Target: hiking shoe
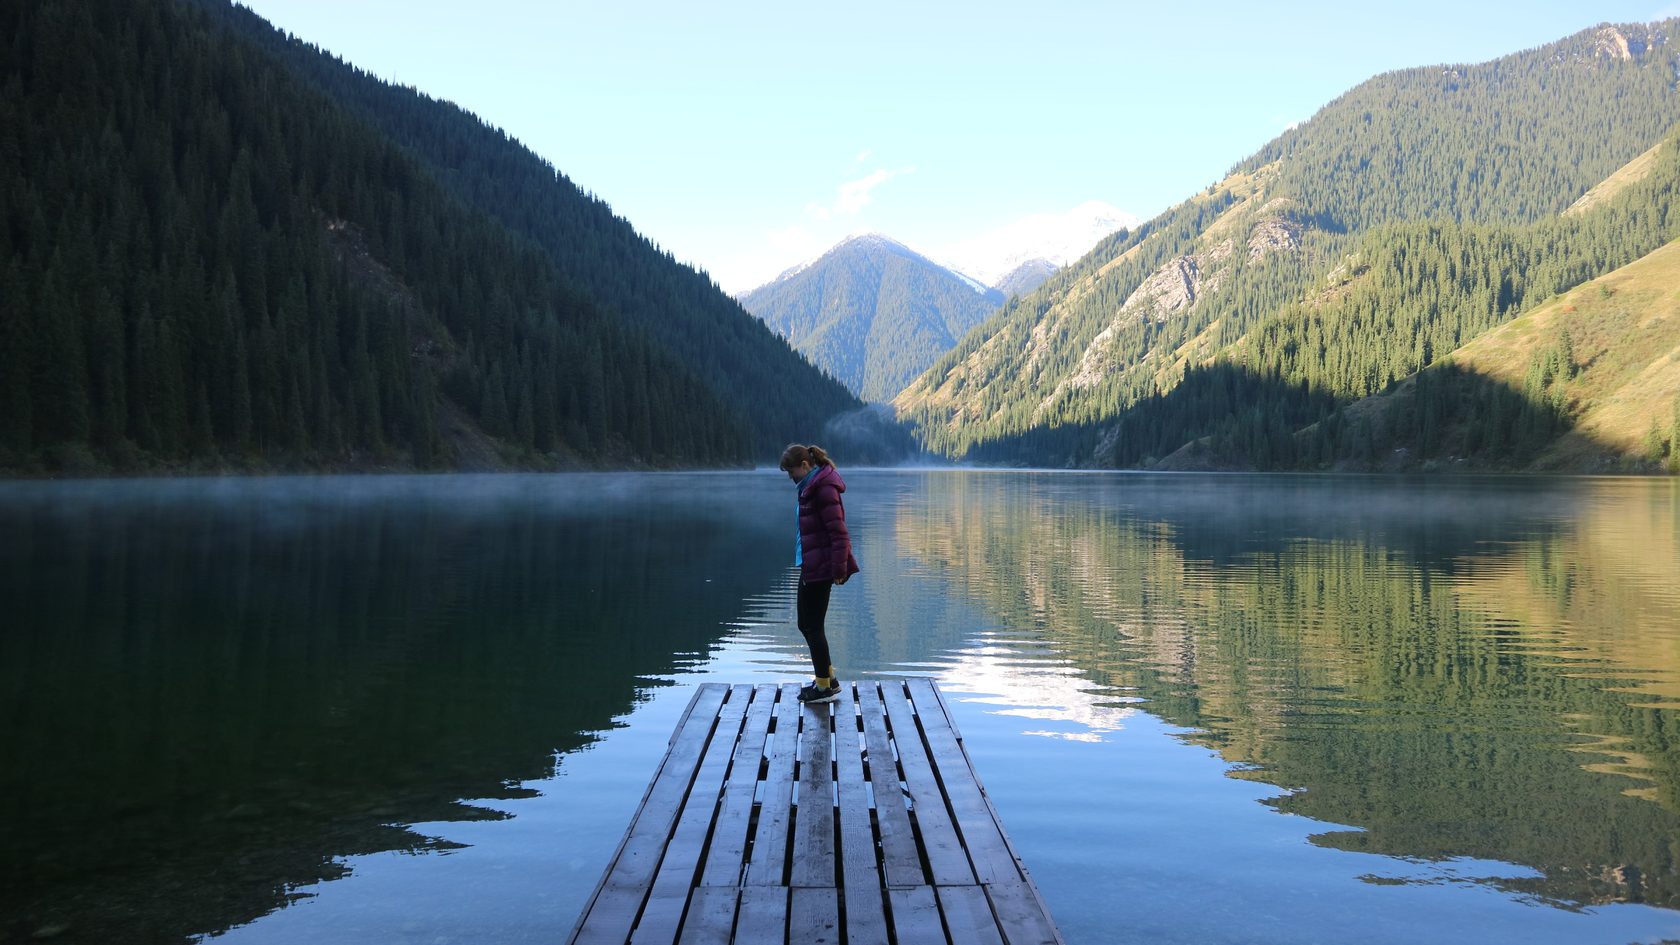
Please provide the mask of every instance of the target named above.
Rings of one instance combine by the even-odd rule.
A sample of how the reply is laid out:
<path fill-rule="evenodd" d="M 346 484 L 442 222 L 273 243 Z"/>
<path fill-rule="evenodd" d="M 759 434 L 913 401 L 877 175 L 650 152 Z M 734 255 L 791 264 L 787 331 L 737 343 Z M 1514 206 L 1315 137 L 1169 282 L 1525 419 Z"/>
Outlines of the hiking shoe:
<path fill-rule="evenodd" d="M 839 686 L 820 687 L 813 683 L 804 686 L 800 691 L 798 697 L 799 701 L 804 704 L 815 704 L 833 702 L 839 695 Z"/>

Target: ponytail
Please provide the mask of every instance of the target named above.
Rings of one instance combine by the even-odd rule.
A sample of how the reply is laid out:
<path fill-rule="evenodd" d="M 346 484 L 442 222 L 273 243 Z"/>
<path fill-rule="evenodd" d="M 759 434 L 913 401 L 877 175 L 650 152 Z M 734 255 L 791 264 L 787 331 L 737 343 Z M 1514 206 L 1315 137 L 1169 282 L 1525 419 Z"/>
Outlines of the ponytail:
<path fill-rule="evenodd" d="M 780 461 L 780 469 L 787 470 L 808 462 L 814 467 L 831 466 L 833 462 L 828 455 L 821 447 L 814 445 L 808 445 L 791 444 L 785 449 Z"/>

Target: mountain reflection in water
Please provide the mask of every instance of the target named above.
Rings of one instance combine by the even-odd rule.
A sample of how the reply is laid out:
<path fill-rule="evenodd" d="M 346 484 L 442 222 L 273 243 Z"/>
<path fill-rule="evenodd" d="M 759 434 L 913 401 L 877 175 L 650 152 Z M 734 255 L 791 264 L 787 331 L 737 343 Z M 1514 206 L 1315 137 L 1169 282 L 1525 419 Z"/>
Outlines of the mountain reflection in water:
<path fill-rule="evenodd" d="M 744 596 L 772 580 L 784 557 L 726 495 L 696 508 L 675 476 L 626 489 L 609 477 L 581 476 L 11 484 L 0 497 L 0 613 L 8 614 L 0 652 L 0 938 L 67 926 L 59 941 L 162 941 L 249 921 L 288 900 L 297 886 L 344 874 L 343 858 L 383 850 L 427 850 L 449 845 L 406 830 L 406 824 L 506 816 L 459 800 L 520 797 L 520 782 L 552 776 L 557 758 L 585 746 L 630 710 L 651 680 L 705 655 Z M 696 559 L 732 562 L 702 573 Z M 669 540 L 674 514 L 681 517 L 680 540 Z"/>
<path fill-rule="evenodd" d="M 1109 942 L 1117 927 L 1150 942 L 1644 941 L 1680 937 L 1675 725 L 1680 698 L 1680 502 L 1673 483 L 1647 480 L 1438 479 L 847 470 L 847 508 L 865 573 L 835 594 L 829 629 L 843 674 L 938 676 L 984 783 L 1069 942 Z M 0 635 L 0 941 L 64 924 L 58 941 L 177 940 L 203 932 L 243 942 L 550 940 L 563 936 L 602 868 L 694 682 L 791 680 L 808 671 L 792 614 L 792 496 L 783 477 L 764 472 L 679 475 L 439 477 L 5 486 L 0 492 L 0 613 L 19 616 Z M 565 888 L 495 897 L 506 875 L 567 860 Z M 388 868 L 395 851 L 412 851 L 398 879 Z"/>
<path fill-rule="evenodd" d="M 1266 802 L 1286 812 L 1356 828 L 1319 833 L 1314 843 L 1414 860 L 1490 859 L 1533 868 L 1494 883 L 1558 904 L 1628 901 L 1680 907 L 1673 852 L 1680 841 L 1672 729 L 1680 686 L 1680 548 L 1672 484 L 1640 481 L 1399 481 L 1298 477 L 1114 477 L 1097 484 L 1071 476 L 962 477 L 925 503 L 904 502 L 894 520 L 897 546 L 983 605 L 996 625 L 1029 644 L 1005 649 L 982 646 L 954 655 L 953 678 L 1007 706 L 1053 705 L 1029 711 L 1076 723 L 1061 737 L 1100 738 L 1120 726 L 1135 701 L 1238 766 L 1233 774 L 1291 789 Z"/>

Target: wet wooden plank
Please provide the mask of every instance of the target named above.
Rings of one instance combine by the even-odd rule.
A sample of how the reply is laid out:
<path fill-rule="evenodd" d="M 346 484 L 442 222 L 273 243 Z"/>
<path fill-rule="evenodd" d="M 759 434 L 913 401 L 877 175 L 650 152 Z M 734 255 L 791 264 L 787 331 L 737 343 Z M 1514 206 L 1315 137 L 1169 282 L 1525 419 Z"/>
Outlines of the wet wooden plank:
<path fill-rule="evenodd" d="M 666 887 L 652 890 L 646 901 L 643 911 L 629 939 L 630 945 L 672 945 L 680 926 L 681 917 L 687 906 L 689 889 Z"/>
<path fill-rule="evenodd" d="M 595 897 L 580 917 L 579 926 L 570 940 L 577 945 L 623 945 L 649 892 L 646 887 L 605 887 L 599 889 Z"/>
<path fill-rule="evenodd" d="M 966 945 L 1004 945 L 1000 929 L 983 888 L 979 886 L 948 886 L 936 888 L 937 896 L 951 940 Z"/>
<path fill-rule="evenodd" d="M 831 706 L 799 706 L 796 686 L 699 687 L 626 835 L 570 940 L 591 945 L 773 945 L 784 942 L 1015 945 L 1061 945 L 1059 933 L 1008 840 L 936 686 L 929 679 L 850 686 Z M 894 752 L 900 757 L 914 816 L 908 812 Z M 750 841 L 752 861 L 744 876 L 741 867 Z M 933 868 L 922 870 L 923 848 Z M 958 882 L 928 883 L 942 875 Z"/>
<path fill-rule="evenodd" d="M 678 945 L 728 945 L 732 942 L 737 906 L 742 891 L 737 887 L 719 886 L 700 886 L 691 894 L 688 912 L 683 923 Z"/>
<path fill-rule="evenodd" d="M 1064 945 L 1035 887 L 1027 882 L 1009 884 L 997 884 L 983 887 L 992 906 L 1007 945 Z"/>
<path fill-rule="evenodd" d="M 892 908 L 892 919 L 898 945 L 948 945 L 933 888 L 925 885 L 889 889 L 888 898 Z"/>
<path fill-rule="evenodd" d="M 571 939 L 579 945 L 622 944 L 627 938 L 643 900 L 647 896 L 664 847 L 701 758 L 717 713 L 728 688 L 717 683 L 699 686 L 684 715 L 626 833 L 588 907 L 583 912 Z"/>
<path fill-rule="evenodd" d="M 744 726 L 731 761 L 727 785 L 708 850 L 701 880 L 702 886 L 737 886 L 741 880 L 758 776 L 765 757 L 767 730 L 775 705 L 777 687 L 768 683 L 754 687 Z"/>
<path fill-rule="evenodd" d="M 878 886 L 881 872 L 877 854 L 875 832 L 872 825 L 869 789 L 864 777 L 864 752 L 854 689 L 848 687 L 834 704 L 834 752 L 836 772 L 842 886 L 849 887 L 865 885 Z"/>
<path fill-rule="evenodd" d="M 787 942 L 813 945 L 840 945 L 840 935 L 837 890 L 832 888 L 796 886 L 792 889 Z"/>
<path fill-rule="evenodd" d="M 832 704 L 820 704 L 803 707 L 800 738 L 801 761 L 790 886 L 832 887 L 836 885 L 833 759 L 830 728 Z"/>
<path fill-rule="evenodd" d="M 776 731 L 771 737 L 757 832 L 753 845 L 747 882 L 752 885 L 785 885 L 789 832 L 792 821 L 792 799 L 797 743 L 799 735 L 801 707 L 797 700 L 798 685 L 788 684 L 781 687 L 775 713 Z"/>
<path fill-rule="evenodd" d="M 834 752 L 836 763 L 842 892 L 845 909 L 845 941 L 860 943 L 889 941 L 882 893 L 882 876 L 872 824 L 869 791 L 864 776 L 864 752 L 860 718 L 857 712 L 856 687 L 847 686 L 834 704 Z"/>
<path fill-rule="evenodd" d="M 1062 945 L 1061 936 L 1040 893 L 1032 882 L 1028 870 L 1010 841 L 1002 820 L 982 787 L 981 792 L 993 821 L 1020 876 L 1019 882 L 991 884 L 985 888 L 1006 939 L 1012 945 Z M 942 695 L 930 679 L 919 682 L 911 681 L 912 688 L 923 692 L 938 704 L 960 746 L 961 737 Z M 974 784 L 979 785 L 978 774 L 964 749 L 959 749 Z"/>
<path fill-rule="evenodd" d="M 1014 855 L 1004 836 L 945 708 L 930 679 L 907 679 L 927 743 L 964 846 L 981 883 L 1019 883 L 1023 878 Z"/>
<path fill-rule="evenodd" d="M 891 681 L 882 686 L 883 700 L 915 812 L 915 819 L 935 885 L 973 885 L 976 878 L 946 807 L 946 799 L 922 742 L 918 724 L 900 684 Z"/>
<path fill-rule="evenodd" d="M 870 683 L 858 686 L 856 696 L 864 723 L 872 792 L 876 810 L 884 878 L 888 886 L 926 885 L 929 880 L 923 868 L 888 732 L 881 696 L 881 684 Z"/>
<path fill-rule="evenodd" d="M 702 758 L 719 709 L 729 688 L 720 684 L 706 684 L 673 739 L 672 746 L 628 835 L 626 845 L 614 862 L 614 868 L 608 879 L 609 884 L 621 886 L 651 885 L 669 838 Z"/>
<path fill-rule="evenodd" d="M 775 945 L 786 940 L 789 911 L 789 889 L 784 886 L 745 886 L 742 891 L 735 932 L 735 942 L 745 945 L 760 943 Z"/>
<path fill-rule="evenodd" d="M 736 685 L 730 689 L 728 699 L 718 710 L 717 723 L 683 805 L 677 825 L 668 843 L 653 884 L 653 890 L 640 918 L 632 941 L 637 945 L 647 942 L 669 945 L 680 926 L 690 889 L 694 887 L 708 837 L 724 787 L 724 777 L 734 753 L 752 690 L 750 686 Z"/>

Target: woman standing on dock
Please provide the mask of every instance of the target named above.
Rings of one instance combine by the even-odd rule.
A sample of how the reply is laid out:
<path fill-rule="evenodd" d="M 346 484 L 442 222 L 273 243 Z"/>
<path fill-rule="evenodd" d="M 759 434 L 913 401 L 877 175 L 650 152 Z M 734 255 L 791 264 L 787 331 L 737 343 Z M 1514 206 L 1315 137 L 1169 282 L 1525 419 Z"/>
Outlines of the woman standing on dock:
<path fill-rule="evenodd" d="M 810 649 L 815 680 L 800 691 L 799 700 L 807 704 L 833 701 L 839 693 L 839 681 L 831 659 L 824 623 L 833 585 L 843 584 L 860 569 L 851 551 L 841 495 L 847 488 L 831 460 L 819 446 L 788 445 L 781 458 L 780 467 L 797 486 L 797 538 L 795 563 L 800 570 L 796 609 L 798 626 Z"/>

